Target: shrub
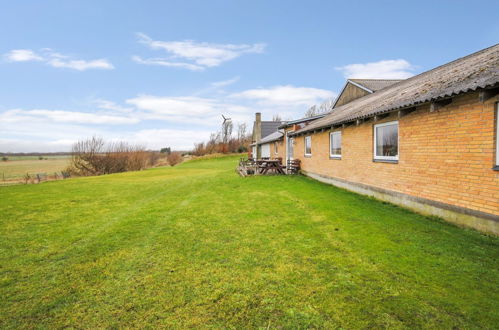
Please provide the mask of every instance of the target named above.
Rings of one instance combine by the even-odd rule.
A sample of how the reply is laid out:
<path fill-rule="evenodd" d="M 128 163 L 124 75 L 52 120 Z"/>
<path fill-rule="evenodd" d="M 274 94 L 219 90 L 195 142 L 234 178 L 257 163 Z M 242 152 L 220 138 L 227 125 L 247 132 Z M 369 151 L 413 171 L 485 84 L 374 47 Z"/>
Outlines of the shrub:
<path fill-rule="evenodd" d="M 74 175 L 85 176 L 97 175 L 141 170 L 154 165 L 155 158 L 151 156 L 151 152 L 147 151 L 142 146 L 132 146 L 125 142 L 119 142 L 107 143 L 101 138 L 93 137 L 93 138 L 75 143 L 72 148 L 72 156 L 70 161 L 70 165 L 67 171 Z"/>
<path fill-rule="evenodd" d="M 160 153 L 166 153 L 168 156 L 171 152 L 171 148 L 169 147 L 164 147 L 166 148 L 161 148 L 160 151 Z"/>
<path fill-rule="evenodd" d="M 182 157 L 180 153 L 178 152 L 171 152 L 167 157 L 168 162 L 170 166 L 174 166 L 182 162 Z"/>
<path fill-rule="evenodd" d="M 24 183 L 26 184 L 30 183 L 34 183 L 34 177 L 33 177 L 28 173 L 26 173 L 23 177 Z"/>
<path fill-rule="evenodd" d="M 244 153 L 248 151 L 247 147 L 242 145 L 237 148 L 237 153 Z"/>
<path fill-rule="evenodd" d="M 4 156 L 0 159 L 5 162 L 8 161 L 8 157 L 6 156 Z"/>

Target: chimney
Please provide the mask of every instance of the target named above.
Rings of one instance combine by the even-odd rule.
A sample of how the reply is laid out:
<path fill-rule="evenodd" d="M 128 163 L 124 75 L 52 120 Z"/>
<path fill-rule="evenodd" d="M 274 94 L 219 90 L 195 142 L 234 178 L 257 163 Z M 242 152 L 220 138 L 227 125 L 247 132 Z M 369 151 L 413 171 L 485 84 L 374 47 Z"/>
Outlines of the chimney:
<path fill-rule="evenodd" d="M 254 134 L 254 142 L 256 143 L 260 142 L 262 133 L 261 114 L 262 113 L 258 112 L 256 113 L 255 113 Z M 257 144 L 256 149 L 256 155 L 253 156 L 257 158 L 258 159 L 262 158 L 261 157 L 261 146 Z"/>
<path fill-rule="evenodd" d="M 262 134 L 261 129 L 262 129 L 261 124 L 261 113 L 259 112 L 258 111 L 255 115 L 255 142 L 259 142 L 260 141 L 262 137 L 261 134 Z"/>

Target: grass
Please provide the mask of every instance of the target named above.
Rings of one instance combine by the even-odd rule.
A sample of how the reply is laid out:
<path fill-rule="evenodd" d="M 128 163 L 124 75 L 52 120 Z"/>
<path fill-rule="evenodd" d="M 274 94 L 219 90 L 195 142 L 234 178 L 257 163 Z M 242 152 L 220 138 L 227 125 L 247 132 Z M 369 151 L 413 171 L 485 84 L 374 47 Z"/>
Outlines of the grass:
<path fill-rule="evenodd" d="M 8 180 L 21 178 L 23 176 L 27 173 L 33 174 L 42 173 L 52 174 L 55 172 L 59 172 L 67 168 L 69 161 L 69 157 L 65 156 L 57 156 L 59 157 L 52 156 L 47 159 L 40 160 L 36 157 L 32 156 L 18 156 L 10 158 L 8 161 L 0 161 L 0 180 Z"/>
<path fill-rule="evenodd" d="M 463 229 L 435 219 L 430 219 L 403 209 L 298 176 L 278 176 L 239 178 L 234 172 L 237 156 L 189 162 L 173 168 L 156 168 L 145 171 L 0 188 L 0 328 L 124 327 L 335 328 L 495 328 L 499 323 L 499 239 Z"/>

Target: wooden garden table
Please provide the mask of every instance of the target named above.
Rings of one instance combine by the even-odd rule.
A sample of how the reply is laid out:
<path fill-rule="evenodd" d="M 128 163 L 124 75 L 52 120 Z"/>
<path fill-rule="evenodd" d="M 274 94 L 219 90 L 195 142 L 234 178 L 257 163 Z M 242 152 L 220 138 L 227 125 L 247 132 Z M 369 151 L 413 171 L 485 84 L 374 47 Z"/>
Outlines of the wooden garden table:
<path fill-rule="evenodd" d="M 269 171 L 273 171 L 277 174 L 285 174 L 280 160 L 257 160 L 256 162 L 259 168 L 259 170 L 260 174 L 264 175 L 268 173 Z"/>

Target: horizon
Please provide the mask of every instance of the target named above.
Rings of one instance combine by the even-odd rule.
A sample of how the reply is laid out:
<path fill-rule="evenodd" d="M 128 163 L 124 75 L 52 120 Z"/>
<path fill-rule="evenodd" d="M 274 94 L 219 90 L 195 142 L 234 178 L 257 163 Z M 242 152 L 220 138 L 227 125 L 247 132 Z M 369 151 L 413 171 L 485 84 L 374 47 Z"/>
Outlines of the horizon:
<path fill-rule="evenodd" d="M 155 150 L 165 147 L 188 151 L 197 142 L 206 141 L 211 133 L 219 129 L 223 115 L 232 118 L 234 124 L 246 123 L 249 131 L 255 112 L 262 112 L 262 120 L 271 120 L 275 114 L 289 120 L 302 118 L 307 109 L 337 97 L 347 78 L 370 79 L 405 79 L 496 44 L 499 27 L 493 11 L 482 11 L 486 7 L 494 7 L 495 2 L 487 1 L 481 6 L 452 2 L 380 3 L 363 2 L 334 4 L 315 1 L 299 3 L 255 1 L 250 3 L 235 3 L 227 1 L 149 2 L 132 2 L 120 6 L 95 1 L 77 2 L 47 1 L 7 4 L 0 14 L 1 25 L 0 71 L 3 77 L 0 93 L 0 153 L 37 153 L 68 152 L 74 142 L 97 135 L 109 141 L 121 140 Z M 418 24 L 406 24 L 408 20 L 417 20 Z"/>

